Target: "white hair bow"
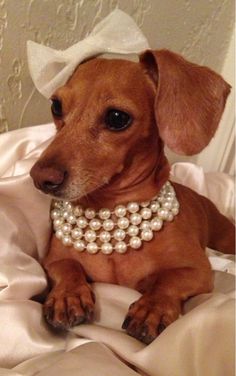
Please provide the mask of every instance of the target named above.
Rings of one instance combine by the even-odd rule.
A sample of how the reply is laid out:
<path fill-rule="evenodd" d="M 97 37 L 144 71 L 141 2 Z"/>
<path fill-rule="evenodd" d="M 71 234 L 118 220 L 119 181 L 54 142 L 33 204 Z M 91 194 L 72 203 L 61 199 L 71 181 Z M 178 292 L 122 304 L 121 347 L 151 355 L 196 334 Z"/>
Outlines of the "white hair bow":
<path fill-rule="evenodd" d="M 33 81 L 39 92 L 47 98 L 49 98 L 57 88 L 65 84 L 78 65 L 85 60 L 91 57 L 106 53 L 128 54 L 139 53 L 149 48 L 147 40 L 132 18 L 121 10 L 116 9 L 98 24 L 95 27 L 89 36 L 75 44 L 65 50 L 55 50 L 51 48 L 32 41 L 27 41 L 27 50 L 29 70 Z"/>

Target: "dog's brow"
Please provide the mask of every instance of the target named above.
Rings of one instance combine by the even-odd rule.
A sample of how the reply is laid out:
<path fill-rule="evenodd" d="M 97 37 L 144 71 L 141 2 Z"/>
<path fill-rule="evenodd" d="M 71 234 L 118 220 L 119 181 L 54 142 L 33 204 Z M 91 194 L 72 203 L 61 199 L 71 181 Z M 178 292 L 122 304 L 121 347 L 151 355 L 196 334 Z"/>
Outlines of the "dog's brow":
<path fill-rule="evenodd" d="M 102 102 L 106 102 L 115 100 L 115 96 L 113 94 L 106 92 L 101 92 L 99 96 L 99 98 Z"/>

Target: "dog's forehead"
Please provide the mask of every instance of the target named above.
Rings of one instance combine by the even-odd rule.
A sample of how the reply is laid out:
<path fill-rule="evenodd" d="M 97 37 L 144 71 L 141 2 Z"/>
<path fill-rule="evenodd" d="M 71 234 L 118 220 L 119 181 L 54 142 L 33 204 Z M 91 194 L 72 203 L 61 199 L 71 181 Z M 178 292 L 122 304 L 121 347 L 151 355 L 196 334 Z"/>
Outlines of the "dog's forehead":
<path fill-rule="evenodd" d="M 91 83 L 95 84 L 97 82 L 110 85 L 114 85 L 114 84 L 123 86 L 132 85 L 137 85 L 140 79 L 145 76 L 142 68 L 140 63 L 122 59 L 113 59 L 95 58 L 80 64 L 68 82 L 68 86 L 72 86 L 77 83 L 80 84 L 86 84 L 90 85 Z"/>

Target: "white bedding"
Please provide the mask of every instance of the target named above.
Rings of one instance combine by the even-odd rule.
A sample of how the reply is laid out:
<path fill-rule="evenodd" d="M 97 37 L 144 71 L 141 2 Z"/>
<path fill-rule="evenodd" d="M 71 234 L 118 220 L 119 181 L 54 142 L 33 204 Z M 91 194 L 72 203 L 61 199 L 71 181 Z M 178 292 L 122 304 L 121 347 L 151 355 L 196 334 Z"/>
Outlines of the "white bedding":
<path fill-rule="evenodd" d="M 75 375 L 88 376 L 148 375 L 157 376 L 234 376 L 234 264 L 232 256 L 224 255 L 208 250 L 208 255 L 215 271 L 215 288 L 213 293 L 201 295 L 191 299 L 185 304 L 184 315 L 169 327 L 151 344 L 147 346 L 128 336 L 120 328 L 130 303 L 139 298 L 139 293 L 124 287 L 105 284 L 94 284 L 97 299 L 96 306 L 96 320 L 94 324 L 77 326 L 64 335 L 53 332 L 44 322 L 41 304 L 30 299 L 42 293 L 46 286 L 46 278 L 40 263 L 46 252 L 50 232 L 49 211 L 50 199 L 35 189 L 29 176 L 28 171 L 54 134 L 54 126 L 50 124 L 17 130 L 0 136 L 0 324 L 0 375 L 10 375 L 71 376 Z M 232 219 L 234 212 L 234 186 L 233 179 L 225 174 L 215 173 L 204 174 L 201 168 L 188 163 L 179 163 L 172 166 L 172 178 L 189 186 L 212 199 L 222 212 Z"/>

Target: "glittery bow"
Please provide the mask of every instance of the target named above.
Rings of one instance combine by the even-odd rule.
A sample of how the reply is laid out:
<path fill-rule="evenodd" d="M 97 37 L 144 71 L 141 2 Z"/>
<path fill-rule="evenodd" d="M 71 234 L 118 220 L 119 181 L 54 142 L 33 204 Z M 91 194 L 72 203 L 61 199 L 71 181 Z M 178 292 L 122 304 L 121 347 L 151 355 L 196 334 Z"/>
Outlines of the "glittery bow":
<path fill-rule="evenodd" d="M 32 41 L 27 41 L 27 49 L 29 69 L 32 79 L 39 92 L 47 98 L 49 98 L 57 88 L 65 84 L 78 65 L 85 60 L 91 57 L 106 53 L 128 54 L 139 53 L 149 48 L 148 42 L 132 18 L 121 10 L 116 9 L 98 24 L 95 27 L 88 37 L 71 46 L 65 50 L 56 50 Z"/>

